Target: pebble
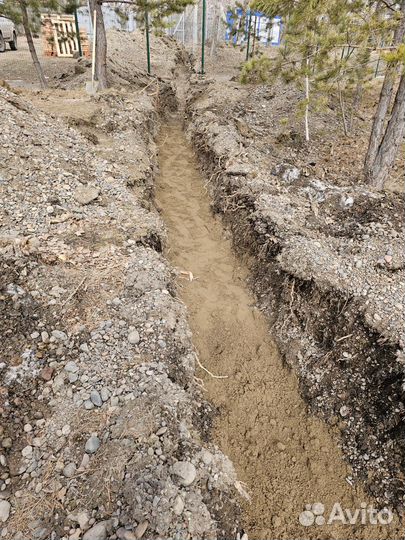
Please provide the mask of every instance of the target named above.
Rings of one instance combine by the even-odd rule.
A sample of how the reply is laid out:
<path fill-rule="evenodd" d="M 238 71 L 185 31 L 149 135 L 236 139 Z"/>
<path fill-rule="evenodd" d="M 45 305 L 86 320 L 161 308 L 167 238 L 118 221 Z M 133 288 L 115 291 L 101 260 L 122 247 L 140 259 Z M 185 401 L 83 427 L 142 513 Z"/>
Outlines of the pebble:
<path fill-rule="evenodd" d="M 83 536 L 83 540 L 106 540 L 107 536 L 107 529 L 106 522 L 99 522 L 89 529 Z"/>
<path fill-rule="evenodd" d="M 100 394 L 97 390 L 93 389 L 90 394 L 90 399 L 93 404 L 98 407 L 101 407 L 103 402 L 102 398 L 101 398 Z"/>
<path fill-rule="evenodd" d="M 100 439 L 96 436 L 91 436 L 87 441 L 85 445 L 85 450 L 88 454 L 92 454 L 96 452 L 99 448 L 101 444 L 101 443 Z"/>
<path fill-rule="evenodd" d="M 69 382 L 73 384 L 74 383 L 78 380 L 78 374 L 76 373 L 68 373 L 68 378 Z"/>
<path fill-rule="evenodd" d="M 126 529 L 124 527 L 120 527 L 116 532 L 116 534 L 119 540 L 137 540 L 137 537 L 134 532 Z"/>
<path fill-rule="evenodd" d="M 70 434 L 71 430 L 70 426 L 67 424 L 63 426 L 61 430 L 62 435 L 66 436 Z"/>
<path fill-rule="evenodd" d="M 139 333 L 135 330 L 134 330 L 129 333 L 128 338 L 129 343 L 134 344 L 138 344 L 140 340 L 140 338 Z"/>
<path fill-rule="evenodd" d="M 172 472 L 177 476 L 179 481 L 183 486 L 187 486 L 191 485 L 194 481 L 196 477 L 196 469 L 194 465 L 190 462 L 184 461 L 179 461 L 174 463 L 172 467 Z"/>
<path fill-rule="evenodd" d="M 341 416 L 344 417 L 345 417 L 349 414 L 349 410 L 347 406 L 342 406 L 339 411 Z"/>
<path fill-rule="evenodd" d="M 47 366 L 43 368 L 40 373 L 40 377 L 45 381 L 47 382 L 51 380 L 54 370 L 52 367 L 48 366 Z"/>
<path fill-rule="evenodd" d="M 177 495 L 174 502 L 173 507 L 173 511 L 175 515 L 180 516 L 182 513 L 184 509 L 185 504 L 181 496 L 179 495 Z"/>
<path fill-rule="evenodd" d="M 11 506 L 9 502 L 5 500 L 0 500 L 0 521 L 4 523 L 8 520 L 10 514 Z"/>
<path fill-rule="evenodd" d="M 107 387 L 103 387 L 100 392 L 100 395 L 103 402 L 109 401 L 108 400 L 110 396 L 110 392 Z"/>
<path fill-rule="evenodd" d="M 71 478 L 75 475 L 76 471 L 76 465 L 73 463 L 68 463 L 63 469 L 63 475 L 67 478 Z"/>
<path fill-rule="evenodd" d="M 81 529 L 84 529 L 87 525 L 89 521 L 89 517 L 87 512 L 86 511 L 82 511 L 77 514 L 76 519 Z"/>
<path fill-rule="evenodd" d="M 149 523 L 147 520 L 144 521 L 138 524 L 134 532 L 137 540 L 141 539 L 145 533 L 148 527 Z"/>
<path fill-rule="evenodd" d="M 27 446 L 23 448 L 22 452 L 21 452 L 23 457 L 30 458 L 32 455 L 33 450 L 32 446 L 28 445 Z"/>
<path fill-rule="evenodd" d="M 64 368 L 65 370 L 66 371 L 70 373 L 75 373 L 79 371 L 79 367 L 77 365 L 74 361 L 70 361 L 68 362 L 67 362 Z"/>
<path fill-rule="evenodd" d="M 67 336 L 65 332 L 59 330 L 55 330 L 50 334 L 58 341 L 65 341 L 67 340 Z"/>
<path fill-rule="evenodd" d="M 100 192 L 99 188 L 94 186 L 83 185 L 78 187 L 73 194 L 74 199 L 81 205 L 86 205 L 95 200 L 99 196 Z"/>

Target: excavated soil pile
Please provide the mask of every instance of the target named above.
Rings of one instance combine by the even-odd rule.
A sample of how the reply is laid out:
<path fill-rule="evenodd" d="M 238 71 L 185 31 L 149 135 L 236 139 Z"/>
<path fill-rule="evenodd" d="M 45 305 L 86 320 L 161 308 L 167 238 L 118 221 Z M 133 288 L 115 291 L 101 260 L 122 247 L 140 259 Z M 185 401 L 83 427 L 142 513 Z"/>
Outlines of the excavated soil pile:
<path fill-rule="evenodd" d="M 207 438 L 213 412 L 204 399 L 195 378 L 195 355 L 183 305 L 176 299 L 175 274 L 159 252 L 165 241 L 165 229 L 151 202 L 152 184 L 158 166 L 154 140 L 158 126 L 158 113 L 170 87 L 153 79 L 147 92 L 115 89 L 92 100 L 81 94 L 33 96 L 40 105 L 68 117 L 67 122 L 43 113 L 22 97 L 0 87 L 0 116 L 1 120 L 0 171 L 1 225 L 0 246 L 0 312 L 3 353 L 0 365 L 0 472 L 0 514 L 2 539 L 66 539 L 213 538 L 234 536 L 237 523 L 236 488 L 241 489 L 230 461 Z"/>

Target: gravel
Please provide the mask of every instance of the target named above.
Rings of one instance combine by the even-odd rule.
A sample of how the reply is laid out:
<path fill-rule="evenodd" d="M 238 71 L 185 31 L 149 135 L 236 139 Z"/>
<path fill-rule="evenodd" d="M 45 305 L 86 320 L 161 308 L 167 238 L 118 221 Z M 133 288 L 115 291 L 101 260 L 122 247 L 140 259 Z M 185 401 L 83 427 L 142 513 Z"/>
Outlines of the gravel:
<path fill-rule="evenodd" d="M 158 129 L 157 91 L 171 97 L 171 87 L 162 81 L 153 84 L 149 91 L 131 93 L 135 85 L 118 88 L 89 100 L 83 93 L 56 94 L 31 95 L 39 106 L 65 112 L 65 119 L 55 119 L 32 106 L 28 99 L 0 87 L 1 138 L 0 151 L 0 198 L 7 203 L 1 207 L 0 258 L 0 282 L 1 332 L 8 336 L 4 345 L 0 372 L 2 396 L 6 396 L 0 438 L 6 464 L 1 466 L 0 491 L 8 490 L 13 512 L 6 523 L 10 538 L 115 538 L 124 527 L 128 539 L 147 537 L 230 537 L 237 526 L 236 475 L 228 459 L 206 439 L 212 413 L 195 382 L 195 355 L 184 307 L 176 298 L 175 273 L 159 252 L 166 241 L 166 232 L 151 199 L 157 166 L 157 150 L 153 139 Z M 161 62 L 165 71 L 175 64 L 177 49 L 163 38 L 160 49 L 171 52 L 170 62 Z M 183 477 L 174 474 L 172 468 L 179 460 L 194 468 Z M 136 36 L 128 41 L 128 58 L 140 59 Z M 120 52 L 115 61 L 125 63 L 119 41 L 128 37 L 120 34 L 109 50 Z M 199 457 L 206 448 L 216 458 L 208 465 Z M 58 511 L 50 514 L 44 500 L 57 501 Z M 229 520 L 221 521 L 221 509 L 226 503 Z M 133 71 L 134 80 L 152 82 Z M 21 510 L 29 505 L 32 510 L 29 515 Z M 96 145 L 94 133 L 104 143 Z"/>

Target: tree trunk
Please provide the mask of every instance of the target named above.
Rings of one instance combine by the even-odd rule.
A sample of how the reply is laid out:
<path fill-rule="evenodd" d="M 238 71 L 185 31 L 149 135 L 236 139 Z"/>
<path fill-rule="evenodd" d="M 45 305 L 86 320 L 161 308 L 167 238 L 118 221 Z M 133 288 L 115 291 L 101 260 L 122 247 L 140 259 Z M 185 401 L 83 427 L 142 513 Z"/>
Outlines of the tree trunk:
<path fill-rule="evenodd" d="M 397 65 L 389 65 L 387 68 L 376 113 L 375 114 L 371 133 L 369 141 L 369 145 L 365 160 L 365 172 L 366 178 L 372 177 L 372 169 L 383 135 L 385 122 L 392 99 L 398 69 Z M 394 46 L 401 44 L 404 38 L 405 32 L 405 0 L 402 0 L 400 8 L 400 14 L 402 17 L 394 33 L 393 42 Z"/>
<path fill-rule="evenodd" d="M 107 42 L 102 7 L 102 3 L 97 0 L 89 0 L 89 4 L 92 20 L 95 9 L 97 14 L 96 21 L 96 48 L 95 71 L 95 77 L 99 84 L 99 89 L 104 89 L 108 87 L 107 70 Z"/>
<path fill-rule="evenodd" d="M 36 70 L 41 87 L 43 89 L 47 88 L 47 84 L 42 67 L 39 61 L 36 51 L 30 27 L 28 14 L 27 7 L 25 0 L 18 0 L 20 8 L 22 15 L 22 21 L 28 45 L 34 66 Z"/>
<path fill-rule="evenodd" d="M 368 179 L 370 184 L 378 189 L 382 189 L 392 166 L 397 156 L 400 145 L 401 145 L 405 129 L 405 72 L 401 78 L 395 99 L 390 120 L 380 145 L 377 151 L 376 157 L 371 167 Z"/>
<path fill-rule="evenodd" d="M 217 42 L 219 27 L 219 22 L 220 18 L 219 7 L 214 5 L 213 12 L 214 10 L 213 19 L 212 32 L 212 36 L 210 52 L 210 57 L 213 57 L 216 53 Z"/>

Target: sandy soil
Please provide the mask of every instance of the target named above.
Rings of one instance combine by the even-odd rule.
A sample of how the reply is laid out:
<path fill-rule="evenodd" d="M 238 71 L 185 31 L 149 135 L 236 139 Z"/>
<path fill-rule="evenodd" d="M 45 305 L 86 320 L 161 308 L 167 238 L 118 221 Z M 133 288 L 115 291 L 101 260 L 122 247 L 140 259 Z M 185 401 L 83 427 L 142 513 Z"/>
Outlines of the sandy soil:
<path fill-rule="evenodd" d="M 18 51 L 12 51 L 8 48 L 0 56 L 0 80 L 5 80 L 14 87 L 21 86 L 35 89 L 39 89 L 36 72 L 34 68 L 26 40 L 24 37 L 20 36 L 18 42 Z M 42 52 L 42 43 L 41 39 L 34 39 L 34 43 L 47 80 L 51 81 L 61 76 L 71 69 L 77 64 L 77 60 L 69 58 L 43 57 Z"/>

